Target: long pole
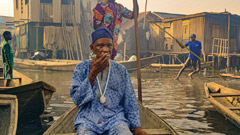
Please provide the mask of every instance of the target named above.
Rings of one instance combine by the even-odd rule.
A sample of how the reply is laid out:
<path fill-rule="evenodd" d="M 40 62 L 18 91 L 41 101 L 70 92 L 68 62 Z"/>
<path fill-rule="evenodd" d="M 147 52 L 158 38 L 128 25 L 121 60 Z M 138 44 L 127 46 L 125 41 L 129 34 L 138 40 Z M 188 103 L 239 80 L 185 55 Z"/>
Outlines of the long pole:
<path fill-rule="evenodd" d="M 139 43 L 139 39 L 138 26 L 138 19 L 137 4 L 137 0 L 133 0 L 134 10 L 134 16 L 135 32 L 136 47 L 137 63 L 137 70 L 138 86 L 138 99 L 141 103 L 142 101 L 142 95 L 141 80 L 141 76 L 140 57 Z"/>

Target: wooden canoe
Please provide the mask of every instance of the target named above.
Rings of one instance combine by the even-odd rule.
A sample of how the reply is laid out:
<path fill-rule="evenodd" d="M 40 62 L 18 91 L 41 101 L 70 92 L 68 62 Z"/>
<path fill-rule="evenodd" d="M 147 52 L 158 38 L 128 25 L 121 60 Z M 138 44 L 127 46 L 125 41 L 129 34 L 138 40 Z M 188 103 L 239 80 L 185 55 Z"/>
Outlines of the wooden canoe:
<path fill-rule="evenodd" d="M 31 60 L 25 59 L 24 60 L 20 59 L 15 59 L 14 62 L 14 67 L 28 69 L 44 70 L 61 71 L 74 71 L 74 70 L 76 66 L 80 61 L 74 60 L 58 60 L 50 59 L 42 61 L 35 60 Z"/>
<path fill-rule="evenodd" d="M 18 101 L 16 96 L 14 95 L 6 95 L 0 94 L 0 134 L 3 135 L 16 135 L 17 126 L 18 118 Z"/>
<path fill-rule="evenodd" d="M 179 69 L 183 67 L 185 65 L 183 64 L 160 64 L 155 63 L 151 64 L 151 67 L 155 68 L 166 69 Z M 201 63 L 201 69 L 208 67 L 203 63 Z M 211 65 L 215 62 L 211 61 L 206 63 L 210 64 L 208 65 Z"/>
<path fill-rule="evenodd" d="M 61 71 L 74 71 L 75 68 L 78 63 L 80 63 L 80 61 L 74 60 L 56 60 L 50 59 L 43 61 L 38 61 L 25 59 L 23 60 L 19 59 L 15 59 L 14 62 L 14 67 L 28 69 L 46 70 Z M 155 56 L 144 58 L 141 59 L 141 68 L 143 68 L 157 61 L 160 57 L 160 55 L 156 56 Z M 118 63 L 122 64 L 123 65 L 127 68 L 128 71 L 133 71 L 137 70 L 137 66 L 136 61 L 119 61 Z"/>
<path fill-rule="evenodd" d="M 177 132 L 167 123 L 157 115 L 149 109 L 144 107 L 143 106 L 143 105 L 139 103 L 139 108 L 141 120 L 141 124 L 143 129 L 150 135 L 177 135 Z M 75 132 L 73 124 L 74 120 L 75 116 L 76 116 L 79 109 L 78 107 L 74 105 L 74 106 L 64 113 L 59 119 L 54 122 L 51 126 L 44 134 L 45 135 L 76 135 L 76 130 Z"/>
<path fill-rule="evenodd" d="M 150 65 L 158 60 L 159 60 L 162 55 L 156 55 L 158 56 L 146 57 L 148 58 L 143 58 L 139 61 L 141 61 L 141 68 L 144 68 Z M 118 61 L 118 63 L 119 63 L 126 67 L 127 70 L 131 72 L 132 71 L 136 71 L 137 69 L 137 61 Z"/>
<path fill-rule="evenodd" d="M 226 77 L 234 79 L 240 79 L 240 76 L 237 76 L 233 74 L 220 74 L 224 77 Z"/>
<path fill-rule="evenodd" d="M 16 95 L 18 99 L 19 106 L 18 111 L 18 120 L 20 123 L 32 120 L 38 118 L 43 112 L 45 108 L 49 102 L 53 93 L 54 91 L 55 93 L 55 88 L 51 86 L 44 82 L 34 82 L 29 78 L 18 72 L 14 70 L 13 73 L 13 80 L 10 87 L 3 87 L 6 82 L 2 77 L 0 80 L 0 94 L 9 94 Z"/>
<path fill-rule="evenodd" d="M 212 103 L 217 110 L 219 112 L 228 120 L 238 127 L 239 129 L 240 127 L 240 91 L 225 87 L 221 85 L 212 82 L 210 83 L 205 83 L 205 90 L 206 96 L 210 103 Z"/>

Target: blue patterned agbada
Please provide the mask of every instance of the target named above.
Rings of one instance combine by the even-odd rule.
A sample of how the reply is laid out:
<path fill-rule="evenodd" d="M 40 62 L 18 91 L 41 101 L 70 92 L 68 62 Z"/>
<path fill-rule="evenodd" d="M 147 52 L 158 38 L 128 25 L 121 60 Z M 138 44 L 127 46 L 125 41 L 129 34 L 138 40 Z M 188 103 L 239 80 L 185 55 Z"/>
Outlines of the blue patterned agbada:
<path fill-rule="evenodd" d="M 138 105 L 133 87 L 128 73 L 125 67 L 111 60 L 111 70 L 109 82 L 107 90 L 105 97 L 106 97 L 106 102 L 103 104 L 100 103 L 100 97 L 97 80 L 92 88 L 88 78 L 91 68 L 91 60 L 87 60 L 82 62 L 77 65 L 73 75 L 70 93 L 72 99 L 75 104 L 80 107 L 79 111 L 76 117 L 75 116 L 74 124 L 78 131 L 84 129 L 90 129 L 99 134 L 101 134 L 106 131 L 117 125 L 122 124 L 127 124 L 131 130 L 136 127 L 140 127 L 140 119 Z"/>

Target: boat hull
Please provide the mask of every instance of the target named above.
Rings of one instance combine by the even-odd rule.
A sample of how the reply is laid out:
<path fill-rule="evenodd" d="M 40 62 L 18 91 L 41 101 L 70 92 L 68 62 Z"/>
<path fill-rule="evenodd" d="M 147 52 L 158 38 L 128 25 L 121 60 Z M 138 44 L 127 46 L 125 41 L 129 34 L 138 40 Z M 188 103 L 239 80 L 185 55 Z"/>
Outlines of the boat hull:
<path fill-rule="evenodd" d="M 45 108 L 49 102 L 53 93 L 55 90 L 56 89 L 47 84 L 43 82 L 35 82 L 37 83 L 33 83 L 19 86 L 10 88 L 0 88 L 0 94 L 9 94 L 16 95 L 18 99 L 19 105 L 19 114 L 18 112 L 19 122 L 21 123 L 27 121 L 33 120 L 39 117 L 43 112 Z"/>
<path fill-rule="evenodd" d="M 240 128 L 240 106 L 239 102 L 240 96 L 240 91 L 238 90 L 231 89 L 215 83 L 205 83 L 205 92 L 208 100 L 217 110 L 220 113 L 228 120 L 239 128 Z"/>

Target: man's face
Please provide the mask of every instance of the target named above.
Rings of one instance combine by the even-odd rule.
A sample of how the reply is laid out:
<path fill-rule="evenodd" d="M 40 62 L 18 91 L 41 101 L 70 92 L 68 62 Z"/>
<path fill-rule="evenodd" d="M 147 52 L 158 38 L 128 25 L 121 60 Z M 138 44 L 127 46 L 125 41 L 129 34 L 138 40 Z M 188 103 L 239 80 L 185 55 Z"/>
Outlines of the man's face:
<path fill-rule="evenodd" d="M 11 40 L 12 39 L 12 35 L 11 34 L 7 34 L 9 35 L 6 35 L 5 39 L 7 40 Z"/>
<path fill-rule="evenodd" d="M 191 37 L 191 41 L 195 41 L 196 39 L 196 37 L 192 36 Z"/>
<path fill-rule="evenodd" d="M 107 38 L 102 38 L 97 40 L 93 43 L 95 44 L 91 44 L 91 49 L 92 51 L 96 56 L 98 58 L 102 57 L 106 52 L 108 54 L 106 55 L 110 58 L 112 54 L 113 46 L 113 41 L 111 39 Z"/>

